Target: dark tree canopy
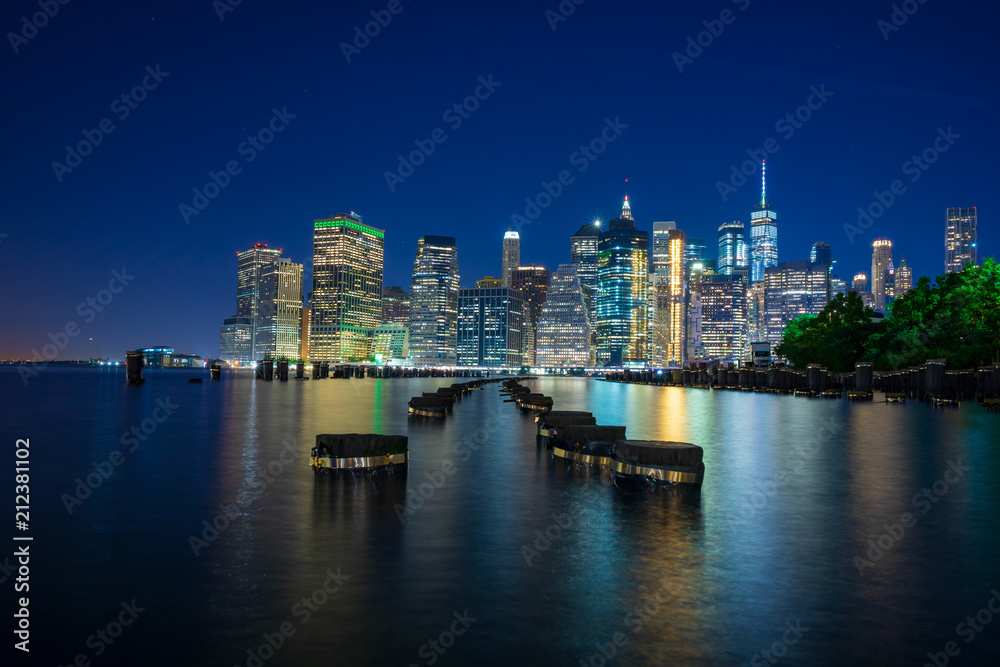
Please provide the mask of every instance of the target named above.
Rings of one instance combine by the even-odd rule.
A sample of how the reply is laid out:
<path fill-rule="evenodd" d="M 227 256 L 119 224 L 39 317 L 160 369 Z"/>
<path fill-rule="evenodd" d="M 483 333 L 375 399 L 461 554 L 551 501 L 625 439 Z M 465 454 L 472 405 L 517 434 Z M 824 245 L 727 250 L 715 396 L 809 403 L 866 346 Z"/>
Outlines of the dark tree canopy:
<path fill-rule="evenodd" d="M 962 272 L 939 276 L 933 285 L 929 277 L 921 277 L 911 291 L 891 303 L 888 317 L 883 321 L 873 321 L 874 311 L 865 307 L 858 294 L 837 295 L 820 314 L 801 316 L 789 322 L 776 352 L 798 369 L 813 363 L 822 364 L 832 371 L 850 372 L 858 361 L 871 362 L 876 370 L 888 371 L 920 364 L 929 359 L 944 359 L 950 368 L 970 368 L 1000 362 L 1000 267 L 991 258 L 979 267 L 969 266 Z"/>

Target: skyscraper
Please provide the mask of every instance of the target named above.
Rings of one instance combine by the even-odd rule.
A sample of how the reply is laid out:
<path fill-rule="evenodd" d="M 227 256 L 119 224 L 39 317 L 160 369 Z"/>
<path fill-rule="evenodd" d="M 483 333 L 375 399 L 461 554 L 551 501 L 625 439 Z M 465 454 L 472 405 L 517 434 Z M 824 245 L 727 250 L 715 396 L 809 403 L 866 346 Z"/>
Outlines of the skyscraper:
<path fill-rule="evenodd" d="M 457 362 L 457 330 L 459 285 L 460 277 L 456 243 L 453 237 L 428 235 L 419 239 L 414 265 L 410 301 L 410 330 L 409 349 L 414 365 L 429 365 L 454 366 Z"/>
<path fill-rule="evenodd" d="M 600 220 L 593 223 L 584 225 L 571 237 L 570 260 L 577 268 L 577 275 L 581 284 L 585 289 L 585 293 L 590 324 L 593 330 L 596 315 L 597 265 L 598 244 L 600 229 Z"/>
<path fill-rule="evenodd" d="M 827 242 L 819 241 L 814 243 L 810 252 L 810 263 L 825 266 L 832 263 L 832 248 Z"/>
<path fill-rule="evenodd" d="M 510 272 L 510 287 L 520 291 L 526 312 L 524 317 L 522 341 L 524 345 L 524 353 L 523 364 L 528 365 L 535 365 L 536 334 L 538 318 L 551 280 L 551 272 L 543 268 L 533 266 L 527 267 L 518 267 Z"/>
<path fill-rule="evenodd" d="M 561 264 L 553 275 L 538 321 L 536 337 L 536 364 L 545 368 L 564 367 L 585 367 L 590 365 L 590 326 L 583 291 L 575 264 Z"/>
<path fill-rule="evenodd" d="M 969 262 L 977 265 L 977 214 L 976 207 L 968 208 L 947 208 L 946 217 L 946 230 L 945 247 L 946 251 L 945 266 L 946 273 L 961 272 Z"/>
<path fill-rule="evenodd" d="M 684 259 L 686 263 L 707 259 L 707 249 L 708 247 L 706 239 L 686 237 L 685 244 Z"/>
<path fill-rule="evenodd" d="M 669 234 L 670 230 L 676 230 L 677 226 L 675 221 L 662 221 L 653 223 L 653 234 L 651 268 L 651 273 L 665 273 L 669 264 Z"/>
<path fill-rule="evenodd" d="M 763 339 L 775 344 L 780 343 L 787 323 L 802 314 L 818 314 L 826 305 L 827 272 L 825 266 L 816 265 L 806 261 L 781 262 L 776 267 L 768 267 L 765 272 L 764 306 L 765 328 Z"/>
<path fill-rule="evenodd" d="M 751 281 L 755 283 L 765 279 L 765 268 L 777 265 L 778 256 L 776 213 L 766 200 L 766 160 L 762 164 L 762 193 L 760 201 L 755 207 L 751 215 L 750 247 L 751 269 Z"/>
<path fill-rule="evenodd" d="M 220 358 L 232 364 L 250 364 L 253 360 L 251 347 L 252 335 L 252 319 L 248 317 L 226 317 L 220 330 Z"/>
<path fill-rule="evenodd" d="M 867 274 L 859 273 L 854 276 L 852 283 L 852 291 L 853 291 L 861 295 L 867 292 Z"/>
<path fill-rule="evenodd" d="M 257 341 L 266 341 L 268 355 L 274 359 L 286 358 L 290 360 L 298 359 L 301 351 L 301 321 L 303 264 L 291 262 L 288 258 L 279 258 L 263 269 L 261 294 L 272 315 L 269 319 L 266 332 Z"/>
<path fill-rule="evenodd" d="M 458 301 L 457 365 L 511 368 L 520 368 L 523 362 L 522 320 L 525 310 L 518 290 L 496 286 L 460 289 Z"/>
<path fill-rule="evenodd" d="M 370 355 L 370 342 L 373 329 L 381 322 L 384 254 L 384 230 L 380 230 L 363 223 L 360 216 L 352 212 L 314 221 L 314 237 L 310 341 L 309 348 L 310 359 L 335 362 L 368 359 Z"/>
<path fill-rule="evenodd" d="M 380 323 L 402 324 L 409 327 L 410 301 L 410 295 L 399 286 L 392 286 L 382 291 L 382 309 L 380 319 Z"/>
<path fill-rule="evenodd" d="M 621 216 L 609 222 L 609 229 L 600 233 L 598 252 L 598 298 L 596 318 L 597 330 L 597 364 L 601 366 L 619 366 L 623 364 L 646 363 L 648 340 L 648 301 L 649 238 L 648 233 L 637 229 L 626 194 Z"/>
<path fill-rule="evenodd" d="M 898 298 L 902 296 L 912 289 L 913 285 L 913 277 L 912 270 L 907 263 L 904 254 L 899 265 L 896 269 L 895 276 L 895 292 L 894 296 Z"/>
<path fill-rule="evenodd" d="M 238 253 L 237 294 L 237 303 L 236 318 L 249 318 L 251 324 L 250 361 L 261 360 L 270 352 L 274 317 L 274 304 L 266 299 L 264 274 L 268 272 L 275 261 L 281 257 L 281 249 L 269 249 L 266 244 L 255 244 L 252 248 Z"/>
<path fill-rule="evenodd" d="M 874 311 L 879 312 L 885 312 L 886 299 L 892 295 L 887 292 L 887 283 L 888 271 L 892 263 L 892 246 L 891 241 L 884 239 L 876 239 L 873 243 L 872 266 L 871 274 L 872 292 L 874 303 Z"/>
<path fill-rule="evenodd" d="M 745 235 L 745 229 L 743 223 L 739 221 L 734 221 L 721 224 L 718 230 L 718 250 L 717 273 L 721 275 L 732 275 L 734 270 L 747 268 L 749 264 Z"/>
<path fill-rule="evenodd" d="M 684 256 L 686 246 L 684 230 L 670 230 L 669 235 L 667 275 L 666 310 L 664 321 L 666 329 L 666 365 L 680 366 L 684 364 L 687 345 L 686 336 L 687 329 L 686 312 L 687 279 L 688 274 Z"/>
<path fill-rule="evenodd" d="M 513 231 L 509 227 L 504 236 L 502 250 L 502 271 L 501 278 L 504 287 L 510 287 L 510 272 L 520 266 L 520 245 L 519 232 Z"/>
<path fill-rule="evenodd" d="M 706 357 L 735 362 L 742 358 L 744 350 L 748 344 L 747 311 L 747 282 L 742 276 L 702 275 L 698 281 L 698 291 L 701 308 L 701 344 Z"/>

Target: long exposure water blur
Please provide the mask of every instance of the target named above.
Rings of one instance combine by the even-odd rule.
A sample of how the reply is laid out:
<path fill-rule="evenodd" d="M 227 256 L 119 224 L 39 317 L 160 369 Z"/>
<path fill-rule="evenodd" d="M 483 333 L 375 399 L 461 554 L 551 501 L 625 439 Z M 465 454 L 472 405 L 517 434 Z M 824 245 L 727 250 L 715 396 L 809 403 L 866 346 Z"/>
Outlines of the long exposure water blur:
<path fill-rule="evenodd" d="M 593 411 L 599 423 L 626 425 L 628 438 L 687 441 L 705 448 L 706 477 L 700 492 L 657 488 L 628 493 L 609 483 L 608 474 L 560 461 L 535 445 L 535 420 L 504 401 L 495 384 L 465 396 L 443 422 L 407 417 L 407 399 L 453 382 L 445 379 L 328 380 L 280 383 L 227 372 L 220 383 L 191 371 L 147 371 L 145 386 L 124 387 L 124 371 L 48 368 L 24 386 L 15 369 L 1 370 L 4 441 L 10 453 L 17 438 L 31 439 L 32 658 L 69 666 L 81 653 L 96 664 L 258 665 L 679 664 L 923 665 L 935 654 L 958 664 L 994 664 L 1000 642 L 1000 621 L 976 613 L 1000 603 L 1000 418 L 971 402 L 949 408 L 619 384 L 581 378 L 540 378 L 529 385 L 554 398 L 556 409 Z M 307 461 L 317 433 L 407 434 L 410 450 L 409 467 L 384 474 L 315 475 Z M 119 636 L 99 635 L 135 601 Z M 87 475 L 103 469 L 98 486 L 87 486 Z M 230 518 L 225 512 L 239 499 L 243 509 Z"/>

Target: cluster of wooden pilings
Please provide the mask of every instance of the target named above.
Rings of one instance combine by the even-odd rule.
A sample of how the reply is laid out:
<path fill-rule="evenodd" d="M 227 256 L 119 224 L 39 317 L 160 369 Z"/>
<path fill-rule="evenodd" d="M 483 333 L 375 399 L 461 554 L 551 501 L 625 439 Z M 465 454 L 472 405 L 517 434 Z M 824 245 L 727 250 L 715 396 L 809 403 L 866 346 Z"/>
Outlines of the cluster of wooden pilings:
<path fill-rule="evenodd" d="M 767 369 L 737 368 L 732 364 L 707 368 L 705 364 L 693 368 L 658 370 L 624 370 L 605 375 L 607 381 L 640 384 L 773 393 L 832 398 L 846 397 L 851 400 L 873 400 L 874 392 L 881 391 L 888 402 L 902 402 L 908 398 L 938 405 L 956 405 L 961 401 L 975 399 L 991 410 L 1000 410 L 1000 366 L 983 367 L 976 371 L 963 370 L 949 371 L 942 362 L 932 361 L 918 367 L 876 375 L 868 363 L 857 363 L 853 374 L 832 373 L 818 365 L 810 365 L 803 371 L 782 367 L 771 367 Z"/>
<path fill-rule="evenodd" d="M 510 397 L 504 402 L 515 402 L 521 411 L 538 412 L 546 412 L 551 410 L 554 403 L 552 398 L 540 393 L 535 393 L 531 392 L 530 388 L 520 384 L 520 380 L 533 378 L 511 378 L 503 381 L 503 385 L 501 393 Z"/>
<path fill-rule="evenodd" d="M 511 397 L 504 402 L 514 402 L 522 412 L 534 412 L 537 425 L 536 439 L 539 446 L 547 449 L 553 457 L 566 460 L 576 464 L 609 470 L 616 485 L 630 487 L 642 482 L 698 487 L 704 478 L 703 448 L 689 443 L 654 441 L 632 441 L 625 438 L 626 426 L 598 425 L 592 412 L 576 411 L 554 411 L 552 398 L 533 392 L 519 382 L 519 378 L 505 381 L 500 392 Z"/>
<path fill-rule="evenodd" d="M 464 394 L 481 388 L 483 384 L 499 382 L 501 378 L 488 378 L 453 384 L 448 387 L 440 387 L 434 392 L 425 392 L 420 396 L 414 396 L 408 403 L 410 415 L 437 418 L 444 418 L 452 410 L 455 403 L 460 400 Z"/>

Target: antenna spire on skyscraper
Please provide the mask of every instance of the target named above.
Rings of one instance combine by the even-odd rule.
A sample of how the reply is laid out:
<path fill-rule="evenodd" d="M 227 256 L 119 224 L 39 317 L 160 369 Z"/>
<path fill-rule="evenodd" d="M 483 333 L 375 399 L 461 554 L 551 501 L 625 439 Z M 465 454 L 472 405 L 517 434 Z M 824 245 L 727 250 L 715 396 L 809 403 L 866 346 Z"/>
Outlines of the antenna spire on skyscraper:
<path fill-rule="evenodd" d="M 761 204 L 766 206 L 766 159 L 762 161 L 762 195 Z"/>
<path fill-rule="evenodd" d="M 625 199 L 623 204 L 621 217 L 624 219 L 632 219 L 631 210 L 628 196 L 627 187 L 628 180 L 626 177 L 625 181 L 626 185 L 625 189 L 626 189 Z"/>

